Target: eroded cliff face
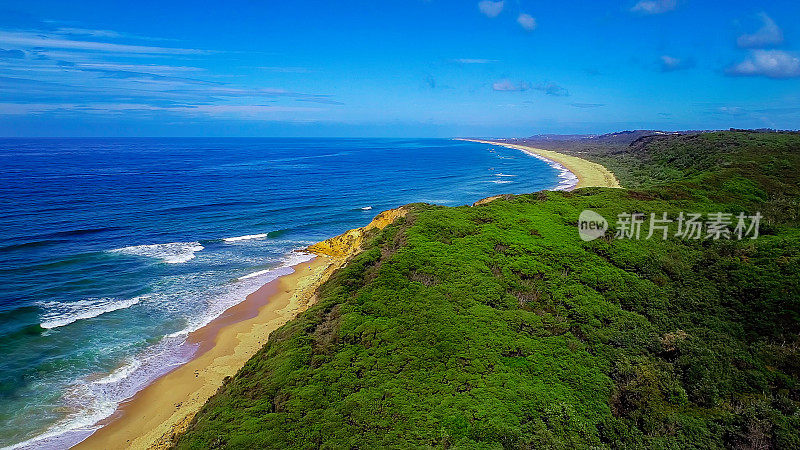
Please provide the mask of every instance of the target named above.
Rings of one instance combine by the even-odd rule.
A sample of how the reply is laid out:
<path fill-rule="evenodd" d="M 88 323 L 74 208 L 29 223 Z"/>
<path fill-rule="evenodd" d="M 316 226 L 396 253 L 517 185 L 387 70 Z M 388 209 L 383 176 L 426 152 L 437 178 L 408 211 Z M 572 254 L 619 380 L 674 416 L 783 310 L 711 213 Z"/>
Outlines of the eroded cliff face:
<path fill-rule="evenodd" d="M 382 229 L 399 218 L 405 216 L 408 212 L 408 208 L 404 207 L 401 207 L 381 212 L 366 226 L 350 230 L 340 235 L 312 245 L 307 248 L 307 251 L 320 255 L 330 256 L 336 258 L 348 258 L 360 252 L 367 232 L 373 229 Z"/>
<path fill-rule="evenodd" d="M 496 200 L 500 199 L 509 200 L 515 196 L 512 194 L 503 194 L 497 195 L 481 199 L 473 203 L 472 206 L 474 207 L 490 203 Z"/>

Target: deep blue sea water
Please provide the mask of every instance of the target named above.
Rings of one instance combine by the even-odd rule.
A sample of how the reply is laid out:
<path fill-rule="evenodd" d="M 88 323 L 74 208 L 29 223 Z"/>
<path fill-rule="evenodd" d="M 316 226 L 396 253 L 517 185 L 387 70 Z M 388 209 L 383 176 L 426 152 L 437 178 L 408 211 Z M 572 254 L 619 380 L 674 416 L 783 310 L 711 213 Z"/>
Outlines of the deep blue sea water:
<path fill-rule="evenodd" d="M 558 187 L 559 169 L 516 150 L 451 140 L 326 139 L 0 139 L 0 410 L 0 447 L 27 441 L 28 446 L 64 447 L 92 431 L 94 423 L 112 413 L 118 404 L 156 377 L 190 358 L 193 349 L 183 344 L 188 332 L 200 327 L 268 281 L 284 273 L 303 256 L 290 251 L 365 224 L 380 211 L 416 201 L 456 206 L 501 193 L 525 193 Z"/>

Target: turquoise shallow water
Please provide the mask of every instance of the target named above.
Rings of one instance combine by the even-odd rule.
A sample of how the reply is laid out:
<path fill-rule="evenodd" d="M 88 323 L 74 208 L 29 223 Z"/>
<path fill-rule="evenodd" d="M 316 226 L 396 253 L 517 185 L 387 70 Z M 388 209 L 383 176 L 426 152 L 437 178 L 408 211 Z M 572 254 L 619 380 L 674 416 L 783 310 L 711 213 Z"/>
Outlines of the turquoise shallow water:
<path fill-rule="evenodd" d="M 559 186 L 559 169 L 518 151 L 465 142 L 445 140 L 329 139 L 0 139 L 0 355 L 0 446 L 66 447 L 92 432 L 94 424 L 151 380 L 190 358 L 194 349 L 184 343 L 186 334 L 206 323 L 268 281 L 290 271 L 289 266 L 303 258 L 293 250 L 367 223 L 377 212 L 415 201 L 457 206 L 499 193 L 525 193 Z"/>

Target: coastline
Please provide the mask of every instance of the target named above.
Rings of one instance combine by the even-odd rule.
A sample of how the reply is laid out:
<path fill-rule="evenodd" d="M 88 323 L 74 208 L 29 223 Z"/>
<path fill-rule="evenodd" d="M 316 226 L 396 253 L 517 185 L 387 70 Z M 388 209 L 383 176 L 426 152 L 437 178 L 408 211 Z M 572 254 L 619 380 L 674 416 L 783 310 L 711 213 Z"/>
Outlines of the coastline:
<path fill-rule="evenodd" d="M 196 345 L 198 349 L 193 357 L 186 363 L 156 379 L 132 397 L 119 405 L 114 414 L 99 423 L 99 428 L 72 448 L 91 449 L 119 448 L 148 449 L 169 448 L 175 436 L 181 434 L 210 397 L 214 395 L 227 377 L 234 376 L 254 354 L 266 344 L 270 333 L 313 305 L 316 288 L 327 280 L 331 273 L 345 264 L 347 259 L 360 251 L 361 244 L 367 232 L 375 227 L 381 229 L 406 213 L 403 207 L 382 212 L 367 225 L 311 246 L 308 250 L 317 255 L 313 260 L 292 266 L 293 272 L 271 281 L 247 296 L 246 300 L 234 306 L 205 326 L 191 333 L 187 338 L 188 343 Z M 608 184 L 592 184 L 599 171 L 591 166 L 599 166 L 616 183 L 616 178 L 602 166 L 581 159 L 543 150 L 499 142 L 461 139 L 516 149 L 543 160 L 562 172 L 559 176 L 561 182 L 555 190 L 567 190 L 589 186 L 620 187 Z"/>
<path fill-rule="evenodd" d="M 270 333 L 283 325 L 314 304 L 316 291 L 334 272 L 360 251 L 365 238 L 372 230 L 382 229 L 407 213 L 407 208 L 402 207 L 381 212 L 368 224 L 309 246 L 306 251 L 317 256 L 311 260 L 292 266 L 293 272 L 270 281 L 208 324 L 189 335 L 186 341 L 199 347 L 191 360 L 157 379 L 119 406 L 112 416 L 100 423 L 100 428 L 72 448 L 79 449 L 103 449 L 124 447 L 131 449 L 165 449 L 170 447 L 174 437 L 185 431 L 195 415 L 224 382 L 226 377 L 234 376 L 254 354 L 266 344 Z"/>
<path fill-rule="evenodd" d="M 540 149 L 533 147 L 499 141 L 457 138 L 457 140 L 495 145 L 522 151 L 530 155 L 559 165 L 574 175 L 577 179 L 577 183 L 571 186 L 561 189 L 557 188 L 556 190 L 569 190 L 586 187 L 599 187 L 620 188 L 622 187 L 614 174 L 601 165 L 581 158 L 549 150 Z"/>
<path fill-rule="evenodd" d="M 234 375 L 267 341 L 269 334 L 312 305 L 316 289 L 342 263 L 335 258 L 321 255 L 309 261 L 292 266 L 293 272 L 271 281 L 247 296 L 246 300 L 234 306 L 205 326 L 190 334 L 186 340 L 199 346 L 195 356 L 185 364 L 160 377 L 119 406 L 113 415 L 101 423 L 101 428 L 72 448 L 101 449 L 125 447 L 134 449 L 167 448 L 173 435 L 183 432 L 194 416 L 223 383 L 225 378 Z"/>

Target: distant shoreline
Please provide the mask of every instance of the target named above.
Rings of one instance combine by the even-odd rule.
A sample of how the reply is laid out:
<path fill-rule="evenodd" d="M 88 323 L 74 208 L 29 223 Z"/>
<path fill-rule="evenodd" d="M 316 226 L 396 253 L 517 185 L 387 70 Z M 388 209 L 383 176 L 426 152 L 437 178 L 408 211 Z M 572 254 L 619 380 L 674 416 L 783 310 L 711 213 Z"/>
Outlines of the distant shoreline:
<path fill-rule="evenodd" d="M 577 177 L 577 182 L 572 188 L 558 190 L 571 190 L 576 188 L 591 187 L 599 187 L 620 188 L 622 187 L 614 174 L 602 165 L 578 157 L 567 155 L 554 151 L 541 149 L 529 146 L 509 143 L 504 141 L 457 138 L 456 140 L 494 145 L 519 150 L 531 155 L 543 158 L 554 162 L 562 166 Z"/>

